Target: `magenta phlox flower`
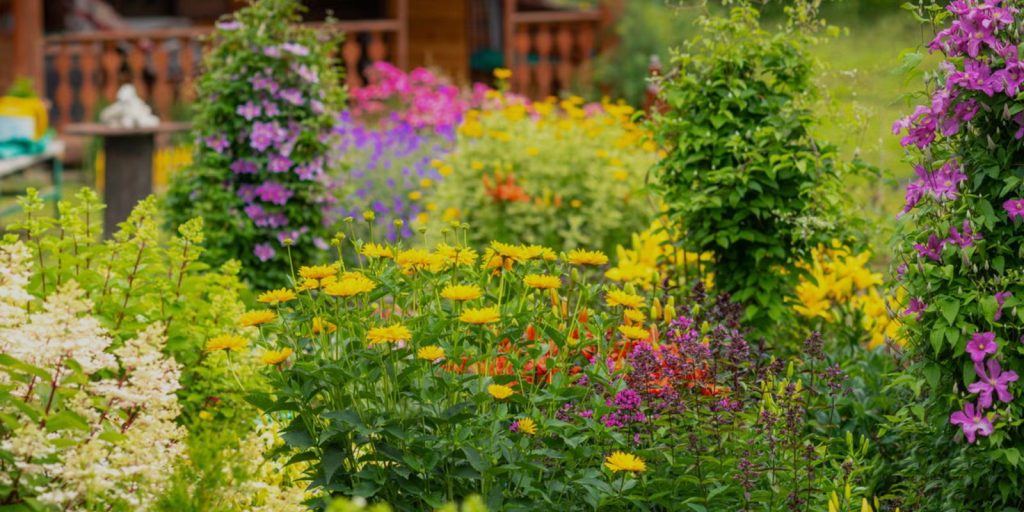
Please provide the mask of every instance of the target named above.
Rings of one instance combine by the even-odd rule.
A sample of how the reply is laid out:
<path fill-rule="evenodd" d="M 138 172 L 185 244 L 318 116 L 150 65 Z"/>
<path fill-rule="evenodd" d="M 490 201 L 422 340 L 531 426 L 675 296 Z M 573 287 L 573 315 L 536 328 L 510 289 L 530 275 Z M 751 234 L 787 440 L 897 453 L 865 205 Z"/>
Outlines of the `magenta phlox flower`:
<path fill-rule="evenodd" d="M 988 360 L 984 366 L 980 363 L 975 363 L 975 371 L 979 380 L 969 385 L 968 390 L 979 395 L 978 406 L 983 409 L 990 407 L 993 401 L 993 393 L 1001 402 L 1008 403 L 1013 400 L 1013 395 L 1009 390 L 1010 383 L 1015 382 L 1019 379 L 1017 372 L 1011 371 L 1002 371 L 999 361 L 993 358 Z"/>
<path fill-rule="evenodd" d="M 966 346 L 966 351 L 970 356 L 973 362 L 978 363 L 984 360 L 987 355 L 996 353 L 998 349 L 998 345 L 995 340 L 995 336 L 994 332 L 980 332 L 972 335 Z"/>
<path fill-rule="evenodd" d="M 960 426 L 968 442 L 974 444 L 977 435 L 986 437 L 992 434 L 994 430 L 992 423 L 986 416 L 981 407 L 975 408 L 974 404 L 970 403 L 965 403 L 962 411 L 957 411 L 951 414 L 950 419 L 950 423 L 954 425 Z"/>

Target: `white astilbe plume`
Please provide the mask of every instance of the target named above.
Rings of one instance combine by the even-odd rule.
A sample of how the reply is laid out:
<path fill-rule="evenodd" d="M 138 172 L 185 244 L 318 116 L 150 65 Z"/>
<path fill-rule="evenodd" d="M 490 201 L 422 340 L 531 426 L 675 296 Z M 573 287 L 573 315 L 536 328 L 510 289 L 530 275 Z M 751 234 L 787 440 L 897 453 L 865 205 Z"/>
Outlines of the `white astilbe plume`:
<path fill-rule="evenodd" d="M 29 262 L 31 258 L 31 252 L 23 243 L 17 243 L 0 245 L 0 327 L 10 326 L 22 321 L 27 313 L 25 306 L 32 298 L 27 289 L 31 273 Z"/>
<path fill-rule="evenodd" d="M 164 489 L 184 448 L 185 430 L 174 422 L 181 411 L 175 394 L 179 387 L 180 366 L 160 351 L 164 344 L 163 325 L 156 324 L 117 347 L 90 312 L 91 306 L 76 283 L 70 281 L 45 299 L 41 311 L 25 314 L 27 273 L 31 271 L 29 258 L 24 257 L 21 243 L 0 246 L 0 303 L 17 305 L 22 313 L 3 317 L 8 323 L 0 326 L 0 352 L 44 371 L 47 379 L 35 374 L 14 382 L 6 376 L 3 382 L 14 385 L 7 400 L 0 399 L 0 411 L 16 420 L 17 426 L 0 444 L 0 451 L 13 462 L 0 471 L 0 483 L 17 486 L 18 497 L 32 497 L 63 510 L 93 510 L 108 507 L 131 510 L 147 510 Z M 36 418 L 25 413 L 26 406 L 39 414 Z M 17 400 L 24 405 L 16 407 L 11 400 Z"/>

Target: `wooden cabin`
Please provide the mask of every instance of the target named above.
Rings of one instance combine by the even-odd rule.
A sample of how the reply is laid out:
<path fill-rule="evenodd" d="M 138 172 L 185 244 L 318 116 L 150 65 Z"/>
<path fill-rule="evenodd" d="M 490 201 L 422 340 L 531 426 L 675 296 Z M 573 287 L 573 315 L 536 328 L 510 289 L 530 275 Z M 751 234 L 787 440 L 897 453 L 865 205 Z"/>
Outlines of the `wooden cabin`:
<path fill-rule="evenodd" d="M 130 81 L 165 120 L 171 118 L 173 106 L 190 103 L 201 61 L 203 39 L 216 19 L 244 5 L 246 0 L 0 0 L 0 63 L 0 92 L 19 76 L 33 79 L 38 92 L 52 101 L 51 119 L 59 127 L 71 121 L 92 120 L 102 103 L 111 100 L 119 84 Z M 305 0 L 307 23 L 320 23 L 329 13 L 341 22 L 334 26 L 347 34 L 338 58 L 346 65 L 349 86 L 359 86 L 364 79 L 360 71 L 372 62 L 386 60 L 404 68 L 427 66 L 439 69 L 461 85 L 489 79 L 493 68 L 506 67 L 513 69 L 511 85 L 514 91 L 540 98 L 589 81 L 591 63 L 610 31 L 610 24 L 623 0 L 606 0 L 601 9 L 572 9 L 551 5 L 548 0 Z"/>

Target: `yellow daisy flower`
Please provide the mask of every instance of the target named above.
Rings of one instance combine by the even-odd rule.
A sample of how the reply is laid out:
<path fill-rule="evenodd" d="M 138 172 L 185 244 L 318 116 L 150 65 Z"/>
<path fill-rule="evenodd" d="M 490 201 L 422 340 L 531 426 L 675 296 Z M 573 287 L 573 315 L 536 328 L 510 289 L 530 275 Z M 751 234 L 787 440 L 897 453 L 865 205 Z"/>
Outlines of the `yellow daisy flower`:
<path fill-rule="evenodd" d="M 280 350 L 267 350 L 262 353 L 260 360 L 264 365 L 277 365 L 282 363 L 292 355 L 293 351 L 291 348 L 284 348 Z"/>
<path fill-rule="evenodd" d="M 373 345 L 382 343 L 406 341 L 410 340 L 412 336 L 408 328 L 400 324 L 395 324 L 385 327 L 379 327 L 371 328 L 367 334 L 367 339 L 370 345 Z"/>
<path fill-rule="evenodd" d="M 629 325 L 622 325 L 618 327 L 619 332 L 630 339 L 639 340 L 647 339 L 651 334 L 645 328 Z"/>
<path fill-rule="evenodd" d="M 317 265 L 315 266 L 304 266 L 299 269 L 299 275 L 305 279 L 314 279 L 321 280 L 337 274 L 339 270 L 337 266 L 331 265 Z"/>
<path fill-rule="evenodd" d="M 645 300 L 642 296 L 628 293 L 622 290 L 614 289 L 606 293 L 606 302 L 608 306 L 623 306 L 623 307 L 636 309 L 644 307 L 645 303 Z"/>
<path fill-rule="evenodd" d="M 496 399 L 501 400 L 505 399 L 514 394 L 513 389 L 507 386 L 498 384 L 492 384 L 488 386 L 487 390 L 490 395 Z"/>
<path fill-rule="evenodd" d="M 500 315 L 499 308 L 494 306 L 479 308 L 467 308 L 461 313 L 459 320 L 463 322 L 477 325 L 494 323 L 500 321 Z"/>
<path fill-rule="evenodd" d="M 410 249 L 398 253 L 394 260 L 403 271 L 409 273 L 417 270 L 430 269 L 435 261 L 429 251 L 422 249 Z"/>
<path fill-rule="evenodd" d="M 646 320 L 646 316 L 641 310 L 637 309 L 626 309 L 623 314 L 626 319 L 634 323 L 642 323 Z"/>
<path fill-rule="evenodd" d="M 535 274 L 531 274 L 524 277 L 524 282 L 528 287 L 538 289 L 556 289 L 561 287 L 561 280 L 558 276 Z"/>
<path fill-rule="evenodd" d="M 436 345 L 431 345 L 420 348 L 417 352 L 417 358 L 430 361 L 437 361 L 444 358 L 445 354 L 444 350 L 440 347 Z"/>
<path fill-rule="evenodd" d="M 296 298 L 296 294 L 290 290 L 282 288 L 281 289 L 266 291 L 258 296 L 258 302 L 273 305 L 275 305 L 293 300 Z"/>
<path fill-rule="evenodd" d="M 238 318 L 238 323 L 240 327 L 256 326 L 268 323 L 272 321 L 276 318 L 276 314 L 272 311 L 268 310 L 257 310 L 244 313 Z"/>
<path fill-rule="evenodd" d="M 596 266 L 608 264 L 608 258 L 603 252 L 597 251 L 590 251 L 579 249 L 575 249 L 568 254 L 567 260 L 570 264 L 577 265 L 591 265 Z"/>
<path fill-rule="evenodd" d="M 245 348 L 248 344 L 248 340 L 238 335 L 221 335 L 208 340 L 205 348 L 207 352 L 213 352 L 221 350 L 232 351 L 237 351 Z"/>
<path fill-rule="evenodd" d="M 615 451 L 605 459 L 604 466 L 613 472 L 627 471 L 628 472 L 642 472 L 646 471 L 646 465 L 642 459 L 634 455 L 625 453 L 620 451 Z"/>
<path fill-rule="evenodd" d="M 455 301 L 463 301 L 474 300 L 480 298 L 483 292 L 479 286 L 473 285 L 447 285 L 442 291 L 440 295 L 442 298 Z"/>
<path fill-rule="evenodd" d="M 369 258 L 393 258 L 393 251 L 388 247 L 377 243 L 365 243 L 360 250 L 360 254 Z"/>
<path fill-rule="evenodd" d="M 523 418 L 518 420 L 518 430 L 523 433 L 528 435 L 532 435 L 536 434 L 537 430 L 536 423 L 530 418 Z"/>
<path fill-rule="evenodd" d="M 376 283 L 369 278 L 362 274 L 357 272 L 347 272 L 340 279 L 325 286 L 323 291 L 329 295 L 341 297 L 349 297 L 364 293 L 370 292 L 376 288 Z"/>

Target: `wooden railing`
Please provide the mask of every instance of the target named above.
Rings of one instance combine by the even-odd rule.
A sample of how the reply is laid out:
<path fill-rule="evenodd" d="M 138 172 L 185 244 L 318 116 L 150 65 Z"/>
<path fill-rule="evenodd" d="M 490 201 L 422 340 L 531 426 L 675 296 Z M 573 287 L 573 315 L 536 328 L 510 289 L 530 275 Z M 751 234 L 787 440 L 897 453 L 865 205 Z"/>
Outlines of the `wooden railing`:
<path fill-rule="evenodd" d="M 75 121 L 91 121 L 102 104 L 114 101 L 117 89 L 122 83 L 133 83 L 141 98 L 152 105 L 161 119 L 171 119 L 174 105 L 187 105 L 195 99 L 195 81 L 201 67 L 203 51 L 209 44 L 207 36 L 213 29 L 205 27 L 135 31 L 121 31 L 50 35 L 45 40 L 47 95 L 51 97 L 53 105 L 51 117 L 58 128 Z M 329 24 L 314 24 L 317 28 L 345 32 L 345 40 L 339 50 L 338 58 L 348 71 L 345 78 L 350 86 L 362 85 L 364 78 L 359 70 L 374 62 L 386 60 L 403 67 L 407 58 L 407 45 L 404 25 L 398 20 L 374 20 L 346 21 Z"/>
<path fill-rule="evenodd" d="M 512 72 L 511 87 L 514 92 L 537 98 L 546 97 L 560 90 L 570 89 L 574 82 L 590 83 L 593 62 L 596 52 L 596 35 L 602 20 L 600 11 L 552 11 L 516 12 L 514 0 L 505 0 L 505 62 Z"/>

